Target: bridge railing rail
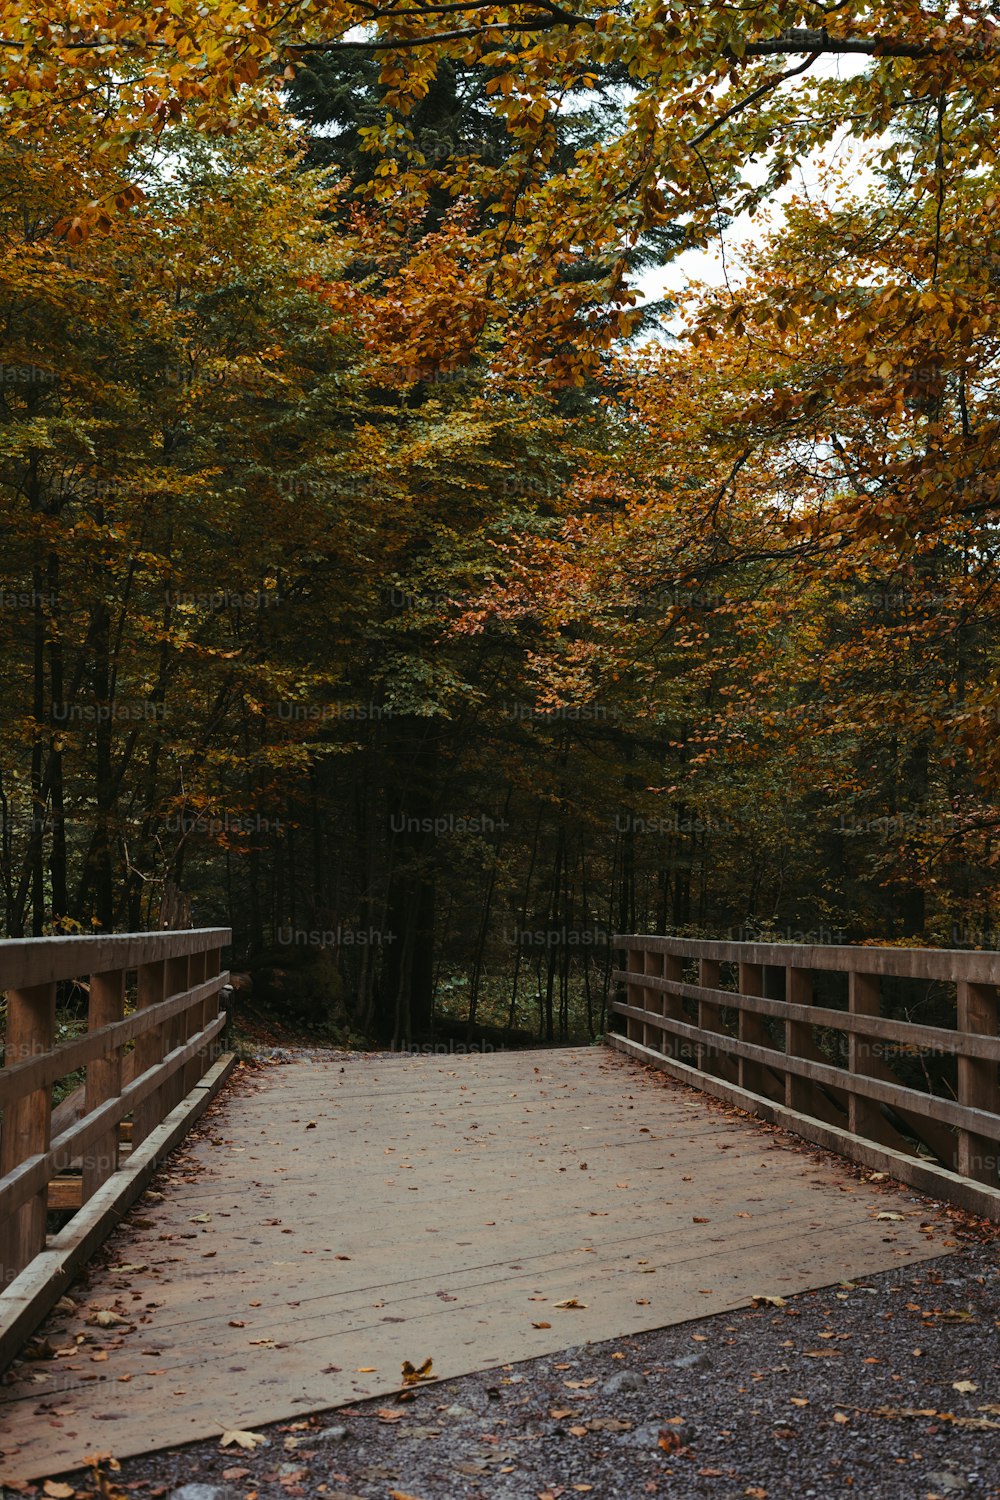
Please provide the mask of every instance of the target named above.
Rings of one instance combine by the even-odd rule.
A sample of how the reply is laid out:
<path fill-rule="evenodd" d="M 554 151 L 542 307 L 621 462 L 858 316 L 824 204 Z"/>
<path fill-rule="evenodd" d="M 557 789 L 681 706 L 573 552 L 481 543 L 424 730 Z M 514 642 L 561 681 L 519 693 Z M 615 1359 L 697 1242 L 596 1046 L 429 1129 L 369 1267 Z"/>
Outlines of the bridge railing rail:
<path fill-rule="evenodd" d="M 663 1068 L 668 1073 L 870 1166 L 883 1167 L 904 1181 L 1000 1220 L 1000 1039 L 998 1023 L 1000 952 L 722 941 L 631 934 L 614 936 L 614 945 L 626 953 L 625 967 L 613 975 L 625 991 L 610 1007 L 625 1029 L 609 1038 L 612 1045 Z M 885 989 L 894 981 L 915 981 L 939 988 L 937 1014 L 947 1013 L 948 1024 L 927 1025 L 885 1014 Z M 893 1057 L 953 1059 L 951 1095 L 901 1080 L 890 1062 Z M 817 1003 L 817 990 L 837 988 L 827 976 L 840 975 L 838 1004 Z"/>
<path fill-rule="evenodd" d="M 92 1228 L 96 1213 L 87 1207 L 112 1201 L 106 1185 L 128 1174 L 128 1163 L 143 1159 L 142 1144 L 153 1138 L 213 1069 L 218 1074 L 220 1039 L 227 1017 L 220 1013 L 220 992 L 228 977 L 221 969 L 222 950 L 232 936 L 227 928 L 204 928 L 150 933 L 29 938 L 0 940 L 0 992 L 6 992 L 6 1022 L 0 1084 L 0 1346 L 14 1283 L 53 1243 L 46 1230 L 53 1181 L 65 1173 L 75 1183 L 73 1206 Z M 57 998 L 74 990 L 87 993 L 85 1034 L 61 1042 L 57 1040 Z M 53 1105 L 53 1088 L 82 1071 L 85 1079 L 58 1107 Z"/>

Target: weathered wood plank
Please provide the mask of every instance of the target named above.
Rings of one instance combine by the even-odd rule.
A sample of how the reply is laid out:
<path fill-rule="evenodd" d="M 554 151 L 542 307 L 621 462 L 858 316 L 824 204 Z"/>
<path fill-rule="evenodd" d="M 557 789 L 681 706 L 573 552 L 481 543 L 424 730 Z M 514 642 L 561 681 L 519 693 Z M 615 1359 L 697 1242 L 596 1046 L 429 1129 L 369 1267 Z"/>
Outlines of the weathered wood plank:
<path fill-rule="evenodd" d="M 637 952 L 640 959 L 643 951 L 677 955 L 691 959 L 709 958 L 715 960 L 838 972 L 862 971 L 867 973 L 921 979 L 953 980 L 959 978 L 986 984 L 1000 984 L 1000 953 L 992 951 L 886 948 L 863 946 L 817 945 L 723 941 L 629 934 L 612 936 L 613 946 Z"/>

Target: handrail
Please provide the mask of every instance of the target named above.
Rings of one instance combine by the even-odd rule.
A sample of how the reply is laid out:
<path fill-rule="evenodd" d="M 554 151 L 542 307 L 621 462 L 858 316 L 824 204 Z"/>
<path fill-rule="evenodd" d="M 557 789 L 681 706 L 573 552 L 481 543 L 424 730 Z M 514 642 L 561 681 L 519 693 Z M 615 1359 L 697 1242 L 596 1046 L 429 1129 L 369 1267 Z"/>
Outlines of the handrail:
<path fill-rule="evenodd" d="M 935 1190 L 1000 1220 L 1000 1024 L 1000 952 L 729 941 L 630 934 L 614 936 L 613 944 L 627 953 L 626 965 L 612 976 L 626 987 L 626 997 L 612 1001 L 611 1011 L 625 1022 L 624 1035 L 611 1035 L 610 1043 L 704 1089 L 868 1164 L 884 1164 L 907 1181 L 934 1184 Z M 882 1015 L 882 981 L 887 978 L 952 982 L 955 986 L 955 1026 L 925 1025 Z M 903 1084 L 884 1058 L 886 1042 L 911 1054 L 929 1050 L 957 1059 L 956 1099 Z M 840 972 L 848 977 L 848 1009 L 814 1003 L 815 975 Z M 843 1033 L 848 1066 L 841 1065 L 813 1037 L 816 1027 Z M 722 988 L 722 965 L 735 967 L 735 989 Z M 941 1165 L 929 1169 L 928 1155 Z"/>
<path fill-rule="evenodd" d="M 220 992 L 229 975 L 221 971 L 221 953 L 232 937 L 228 928 L 202 928 L 181 931 L 0 940 L 0 990 L 7 991 L 7 1027 L 0 1081 L 0 1274 L 6 1287 L 45 1249 L 49 1185 L 56 1175 L 77 1163 L 81 1174 L 80 1207 L 85 1206 L 121 1166 L 120 1126 L 130 1115 L 132 1149 L 147 1139 L 215 1064 L 226 1017 L 219 1014 Z M 55 1038 L 57 990 L 60 983 L 89 981 L 88 1034 L 57 1045 Z M 82 1114 L 53 1137 L 52 1084 L 84 1067 Z M 124 1016 L 130 976 L 134 976 L 135 1011 Z"/>

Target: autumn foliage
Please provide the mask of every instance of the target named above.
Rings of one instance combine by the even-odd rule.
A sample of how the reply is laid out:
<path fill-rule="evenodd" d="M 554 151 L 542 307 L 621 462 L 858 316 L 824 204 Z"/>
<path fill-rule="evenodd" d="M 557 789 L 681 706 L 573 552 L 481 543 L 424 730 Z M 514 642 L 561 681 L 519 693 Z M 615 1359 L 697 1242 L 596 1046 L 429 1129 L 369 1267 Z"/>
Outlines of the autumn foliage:
<path fill-rule="evenodd" d="M 1000 85 L 1000 39 L 986 7 L 861 6 L 567 5 L 151 4 L 10 2 L 0 28 L 0 295 L 4 316 L 0 426 L 4 559 L 0 587 L 0 884 L 8 933 L 154 923 L 165 880 L 193 893 L 198 920 L 233 922 L 238 948 L 279 991 L 290 947 L 322 948 L 347 1026 L 399 1037 L 421 1031 L 449 994 L 556 1034 L 575 1010 L 600 1029 L 615 927 L 996 946 L 999 687 L 996 642 L 999 280 L 994 244 L 1000 186 L 991 134 Z M 643 267 L 720 243 L 729 258 L 660 318 L 644 306 Z M 348 126 L 317 130 L 309 101 L 327 89 Z"/>

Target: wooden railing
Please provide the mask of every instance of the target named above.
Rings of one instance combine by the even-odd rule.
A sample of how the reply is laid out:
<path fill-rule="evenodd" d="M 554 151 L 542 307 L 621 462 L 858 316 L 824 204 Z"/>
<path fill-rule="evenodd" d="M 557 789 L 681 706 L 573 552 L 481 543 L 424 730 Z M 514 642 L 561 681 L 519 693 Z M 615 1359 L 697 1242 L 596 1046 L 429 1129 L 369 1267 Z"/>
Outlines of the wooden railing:
<path fill-rule="evenodd" d="M 619 935 L 612 941 L 627 953 L 626 966 L 613 976 L 625 986 L 625 998 L 612 1002 L 612 1013 L 625 1020 L 625 1033 L 609 1037 L 612 1045 L 812 1140 L 990 1217 L 1000 1220 L 1000 1036 L 998 1032 L 999 952 L 708 941 L 657 936 Z M 915 980 L 939 987 L 937 1009 L 948 1014 L 948 1025 L 926 1025 L 885 1015 L 883 989 L 894 982 Z M 915 1059 L 955 1059 L 953 1096 L 901 1080 L 886 1060 L 894 1054 Z M 948 1067 L 937 1069 L 948 1083 Z"/>
<path fill-rule="evenodd" d="M 57 1203 L 79 1209 L 89 1233 L 70 1232 L 63 1245 L 94 1245 L 98 1211 L 112 1206 L 118 1184 L 156 1156 L 143 1143 L 168 1145 L 178 1134 L 162 1128 L 176 1113 L 181 1135 L 186 1125 L 180 1105 L 212 1071 L 219 1075 L 219 1039 L 227 1019 L 220 1011 L 220 992 L 228 976 L 220 971 L 221 952 L 231 938 L 226 928 L 151 933 L 0 940 L 0 992 L 5 991 L 7 1012 L 3 1067 L 0 1071 L 0 1270 L 0 1363 L 4 1353 L 5 1318 L 31 1297 L 24 1288 L 12 1296 L 13 1285 L 53 1242 L 47 1235 L 47 1217 L 56 1183 L 75 1187 Z M 87 991 L 87 1034 L 56 1044 L 57 996 L 74 988 Z M 85 1070 L 85 1081 L 53 1109 L 53 1087 Z M 204 1104 L 197 1097 L 186 1111 L 192 1119 Z M 71 1257 L 63 1254 L 54 1270 L 64 1273 Z"/>

